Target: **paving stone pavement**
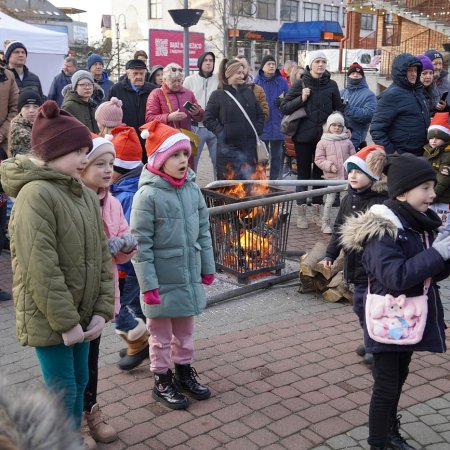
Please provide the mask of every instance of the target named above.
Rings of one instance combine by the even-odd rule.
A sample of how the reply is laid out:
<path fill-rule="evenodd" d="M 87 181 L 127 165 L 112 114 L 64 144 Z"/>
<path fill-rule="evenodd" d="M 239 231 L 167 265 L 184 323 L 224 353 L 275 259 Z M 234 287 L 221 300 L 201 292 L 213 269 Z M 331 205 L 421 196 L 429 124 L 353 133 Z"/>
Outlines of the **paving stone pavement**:
<path fill-rule="evenodd" d="M 367 449 L 367 414 L 372 382 L 371 375 L 354 351 L 363 336 L 349 304 L 329 304 L 313 294 L 299 294 L 297 280 L 290 282 L 209 307 L 197 320 L 195 365 L 201 381 L 211 388 L 213 395 L 210 399 L 200 402 L 193 401 L 187 411 L 170 411 L 151 398 L 152 383 L 147 362 L 127 374 L 117 369 L 118 351 L 122 346 L 121 340 L 115 335 L 112 324 L 108 324 L 102 336 L 99 383 L 99 402 L 105 414 L 120 434 L 116 443 L 99 445 L 98 449 L 153 449 L 198 450 L 227 449 L 231 450 L 276 449 Z M 432 450 L 450 450 L 450 359 L 448 354 L 416 353 L 413 359 L 411 369 L 400 404 L 404 432 L 417 448 Z M 20 346 L 15 339 L 13 302 L 2 302 L 0 308 L 0 367 L 11 389 L 20 389 L 24 384 L 41 385 L 41 377 L 33 349 Z M 323 237 L 315 226 L 305 232 L 295 229 L 295 215 L 290 230 L 289 249 L 306 250 Z M 0 287 L 7 290 L 11 283 L 9 254 L 0 255 Z M 450 317 L 450 282 L 444 282 L 441 289 L 448 321 Z M 206 175 L 198 182 L 204 183 Z"/>

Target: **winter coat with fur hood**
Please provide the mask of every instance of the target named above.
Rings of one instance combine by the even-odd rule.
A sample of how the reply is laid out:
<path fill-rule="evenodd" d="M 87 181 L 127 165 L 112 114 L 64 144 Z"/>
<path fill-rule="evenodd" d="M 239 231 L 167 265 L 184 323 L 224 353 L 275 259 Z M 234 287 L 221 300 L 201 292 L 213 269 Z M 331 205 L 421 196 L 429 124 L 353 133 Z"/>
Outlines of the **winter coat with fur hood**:
<path fill-rule="evenodd" d="M 354 191 L 350 185 L 348 187 L 348 194 L 341 200 L 341 204 L 333 228 L 333 233 L 326 250 L 326 257 L 334 261 L 339 256 L 342 246 L 340 241 L 341 233 L 341 229 L 348 217 L 354 216 L 369 209 L 372 205 L 381 204 L 388 198 L 385 178 L 380 181 L 374 182 L 370 187 L 360 192 Z M 367 284 L 367 276 L 362 266 L 361 260 L 362 252 L 351 250 L 346 250 L 344 257 L 344 278 L 347 283 L 360 284 Z"/>
<path fill-rule="evenodd" d="M 161 299 L 161 305 L 148 305 L 141 301 L 144 314 L 149 318 L 187 317 L 200 314 L 206 306 L 206 298 L 201 279 L 201 274 L 215 274 L 215 267 L 211 236 L 209 230 L 209 216 L 205 201 L 199 187 L 195 182 L 195 173 L 189 170 L 186 180 L 181 187 L 175 187 L 166 179 L 150 171 L 144 166 L 139 184 L 139 189 L 134 197 L 131 214 L 131 232 L 138 239 L 139 248 L 133 259 L 133 263 L 139 283 L 141 294 L 158 288 Z"/>
<path fill-rule="evenodd" d="M 3 161 L 0 167 L 0 175 L 5 193 L 16 198 L 9 224 L 11 239 L 11 256 L 13 272 L 13 296 L 16 315 L 16 332 L 20 344 L 35 347 L 40 347 L 63 344 L 62 334 L 79 324 L 85 330 L 94 314 L 101 316 L 107 321 L 112 319 L 114 308 L 113 277 L 111 267 L 111 258 L 103 228 L 97 195 L 74 178 L 55 171 L 23 155 Z"/>
<path fill-rule="evenodd" d="M 24 118 L 21 114 L 18 114 L 11 122 L 8 141 L 8 153 L 15 157 L 17 153 L 18 154 L 29 154 L 31 151 L 31 135 L 33 123 L 28 119 Z"/>
<path fill-rule="evenodd" d="M 429 236 L 430 248 L 424 249 L 423 236 L 418 232 L 412 229 L 405 219 L 384 205 L 374 205 L 370 210 L 358 216 L 349 218 L 342 228 L 342 241 L 344 248 L 350 251 L 363 252 L 362 259 L 363 266 L 370 280 L 372 293 L 382 295 L 389 294 L 396 296 L 403 294 L 409 297 L 421 295 L 423 291 L 423 283 L 426 278 L 431 277 L 432 281 L 428 293 L 428 313 L 423 338 L 419 343 L 412 345 L 383 344 L 370 339 L 365 325 L 364 332 L 366 352 L 374 353 L 385 352 L 425 351 L 442 353 L 446 351 L 444 314 L 438 287 L 436 282 L 447 277 L 450 272 L 450 264 L 444 261 L 438 252 L 431 246 L 434 236 Z M 365 304 L 367 289 L 362 298 L 354 300 Z"/>

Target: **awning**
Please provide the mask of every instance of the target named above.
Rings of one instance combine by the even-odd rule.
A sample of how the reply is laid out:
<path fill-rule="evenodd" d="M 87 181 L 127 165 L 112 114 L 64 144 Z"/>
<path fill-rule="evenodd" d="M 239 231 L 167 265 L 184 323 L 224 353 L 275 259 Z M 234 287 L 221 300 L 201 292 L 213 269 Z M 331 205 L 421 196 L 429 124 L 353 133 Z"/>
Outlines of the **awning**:
<path fill-rule="evenodd" d="M 292 43 L 299 42 L 312 42 L 333 41 L 340 40 L 343 36 L 342 29 L 338 21 L 311 21 L 309 22 L 298 22 L 284 23 L 280 28 L 278 37 L 280 42 L 288 42 Z"/>

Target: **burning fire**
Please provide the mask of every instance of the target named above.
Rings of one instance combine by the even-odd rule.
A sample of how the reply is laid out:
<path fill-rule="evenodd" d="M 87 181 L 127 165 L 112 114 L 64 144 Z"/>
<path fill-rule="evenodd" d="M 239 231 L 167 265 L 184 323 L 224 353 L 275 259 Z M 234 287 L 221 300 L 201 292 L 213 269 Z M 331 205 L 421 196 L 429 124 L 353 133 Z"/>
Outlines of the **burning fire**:
<path fill-rule="evenodd" d="M 276 263 L 279 256 L 274 251 L 274 240 L 278 236 L 276 229 L 279 216 L 279 208 L 276 204 L 271 207 L 255 207 L 238 211 L 236 221 L 240 222 L 240 226 L 233 221 L 222 221 L 223 238 L 230 250 L 225 256 L 224 263 L 232 267 L 250 270 L 260 269 Z M 217 190 L 225 195 L 240 199 L 248 197 L 263 196 L 272 192 L 268 183 L 256 184 L 248 184 L 238 183 L 231 186 L 223 187 Z M 258 165 L 251 179 L 256 180 L 267 180 L 266 170 L 264 166 Z M 228 165 L 226 178 L 232 180 L 236 178 L 232 166 Z"/>

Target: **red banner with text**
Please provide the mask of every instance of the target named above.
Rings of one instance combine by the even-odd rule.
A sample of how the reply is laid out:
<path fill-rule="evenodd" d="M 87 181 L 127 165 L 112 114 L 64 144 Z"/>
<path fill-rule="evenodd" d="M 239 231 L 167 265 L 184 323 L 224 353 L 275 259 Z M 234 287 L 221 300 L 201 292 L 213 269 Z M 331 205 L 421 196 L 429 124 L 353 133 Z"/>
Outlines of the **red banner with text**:
<path fill-rule="evenodd" d="M 170 63 L 174 62 L 183 67 L 183 31 L 177 31 L 149 29 L 149 52 L 150 66 L 159 65 L 165 66 Z M 204 51 L 204 33 L 189 32 L 189 61 L 190 69 L 197 69 L 197 62 L 198 58 Z"/>

